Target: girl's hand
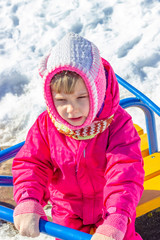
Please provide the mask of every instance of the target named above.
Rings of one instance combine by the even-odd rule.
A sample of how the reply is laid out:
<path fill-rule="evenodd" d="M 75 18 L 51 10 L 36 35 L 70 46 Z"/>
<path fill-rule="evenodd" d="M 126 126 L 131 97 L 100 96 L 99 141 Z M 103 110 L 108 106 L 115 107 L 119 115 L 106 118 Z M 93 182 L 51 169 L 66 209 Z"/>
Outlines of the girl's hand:
<path fill-rule="evenodd" d="M 14 222 L 15 226 L 19 232 L 22 236 L 32 237 L 33 238 L 39 236 L 40 232 L 39 231 L 39 221 L 41 216 L 39 214 L 33 213 L 24 213 L 26 214 L 21 214 L 14 217 Z"/>
<path fill-rule="evenodd" d="M 105 235 L 99 233 L 95 233 L 95 235 L 94 233 L 91 239 L 92 240 L 116 240 L 114 238 L 105 236 Z"/>

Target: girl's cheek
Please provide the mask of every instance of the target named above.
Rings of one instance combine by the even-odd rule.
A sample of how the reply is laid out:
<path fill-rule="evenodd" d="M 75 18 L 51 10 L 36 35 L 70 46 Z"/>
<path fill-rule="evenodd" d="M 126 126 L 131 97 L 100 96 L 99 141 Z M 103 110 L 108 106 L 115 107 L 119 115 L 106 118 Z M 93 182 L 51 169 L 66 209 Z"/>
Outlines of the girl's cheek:
<path fill-rule="evenodd" d="M 57 106 L 57 108 L 56 108 L 58 113 L 61 115 L 62 115 L 64 110 L 63 109 L 61 106 Z"/>
<path fill-rule="evenodd" d="M 87 116 L 89 112 L 89 105 L 88 101 L 84 101 L 86 102 L 83 102 L 81 106 L 81 109 Z"/>

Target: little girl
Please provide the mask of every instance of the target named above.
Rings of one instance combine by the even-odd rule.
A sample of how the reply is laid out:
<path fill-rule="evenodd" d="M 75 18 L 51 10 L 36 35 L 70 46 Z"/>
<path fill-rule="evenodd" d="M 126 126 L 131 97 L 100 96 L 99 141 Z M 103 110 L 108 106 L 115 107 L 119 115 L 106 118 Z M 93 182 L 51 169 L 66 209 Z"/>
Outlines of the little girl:
<path fill-rule="evenodd" d="M 21 234 L 30 237 L 35 237 L 39 235 L 39 221 L 40 217 L 47 219 L 43 208 L 49 200 L 52 205 L 52 214 L 53 222 L 59 224 L 82 231 L 90 233 L 91 229 L 95 230 L 91 240 L 138 240 L 142 239 L 135 231 L 135 226 L 136 207 L 142 195 L 144 175 L 143 164 L 140 148 L 140 139 L 134 127 L 130 116 L 119 104 L 119 92 L 117 80 L 109 63 L 100 57 L 97 47 L 89 41 L 74 33 L 69 33 L 62 39 L 42 61 L 39 70 L 44 82 L 44 95 L 48 109 L 39 116 L 29 132 L 25 143 L 13 161 L 14 197 L 17 204 L 14 213 L 14 224 Z"/>

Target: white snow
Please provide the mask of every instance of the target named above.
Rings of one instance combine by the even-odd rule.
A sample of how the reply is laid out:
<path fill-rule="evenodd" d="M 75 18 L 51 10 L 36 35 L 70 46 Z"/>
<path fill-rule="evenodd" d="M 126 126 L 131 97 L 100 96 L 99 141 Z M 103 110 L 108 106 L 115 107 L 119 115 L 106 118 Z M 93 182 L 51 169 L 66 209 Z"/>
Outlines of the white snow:
<path fill-rule="evenodd" d="M 45 105 L 43 97 L 42 81 L 38 74 L 38 65 L 41 57 L 49 51 L 69 30 L 80 34 L 96 44 L 100 51 L 102 56 L 110 62 L 116 73 L 140 90 L 160 107 L 160 78 L 160 27 L 159 23 L 160 9 L 160 0 L 110 0 L 106 1 L 102 0 L 35 0 L 1 0 L 0 3 L 0 146 L 10 146 L 25 140 L 27 132 L 39 114 L 45 109 Z M 143 113 L 139 110 L 132 109 L 128 111 L 132 114 L 134 122 L 139 124 L 143 127 L 145 126 Z M 28 239 L 17 235 L 8 237 L 5 230 L 6 226 L 0 227 L 0 239 Z M 160 144 L 160 118 L 156 116 L 158 139 Z M 120 86 L 121 98 L 132 96 Z M 43 236 L 36 239 L 51 239 Z"/>

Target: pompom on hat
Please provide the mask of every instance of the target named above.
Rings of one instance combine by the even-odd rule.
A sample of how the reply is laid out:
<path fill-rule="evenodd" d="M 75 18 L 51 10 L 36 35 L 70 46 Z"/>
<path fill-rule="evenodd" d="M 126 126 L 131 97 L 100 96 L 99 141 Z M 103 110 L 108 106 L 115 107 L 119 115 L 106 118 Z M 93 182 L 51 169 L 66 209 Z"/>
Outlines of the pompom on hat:
<path fill-rule="evenodd" d="M 47 56 L 43 58 L 40 64 L 39 71 L 40 76 L 44 79 L 44 94 L 49 114 L 51 118 L 53 117 L 55 121 L 66 126 L 67 127 L 72 130 L 80 129 L 91 125 L 95 118 L 97 114 L 101 108 L 104 101 L 106 89 L 106 79 L 104 69 L 98 48 L 92 43 L 86 39 L 74 33 L 67 33 L 61 41 L 57 43 Z M 90 110 L 87 118 L 85 122 L 80 126 L 74 126 L 65 121 L 58 113 L 54 105 L 50 88 L 50 84 L 52 79 L 54 75 L 64 70 L 67 70 L 75 72 L 81 76 L 85 83 L 89 93 L 90 101 Z"/>

